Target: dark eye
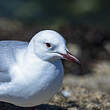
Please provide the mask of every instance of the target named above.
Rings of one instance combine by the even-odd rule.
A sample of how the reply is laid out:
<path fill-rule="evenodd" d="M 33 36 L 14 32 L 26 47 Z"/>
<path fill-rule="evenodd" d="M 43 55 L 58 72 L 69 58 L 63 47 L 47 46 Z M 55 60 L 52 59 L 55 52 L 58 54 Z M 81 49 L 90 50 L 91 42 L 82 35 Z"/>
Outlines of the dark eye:
<path fill-rule="evenodd" d="M 52 47 L 51 46 L 51 44 L 49 43 L 45 43 L 48 48 Z"/>

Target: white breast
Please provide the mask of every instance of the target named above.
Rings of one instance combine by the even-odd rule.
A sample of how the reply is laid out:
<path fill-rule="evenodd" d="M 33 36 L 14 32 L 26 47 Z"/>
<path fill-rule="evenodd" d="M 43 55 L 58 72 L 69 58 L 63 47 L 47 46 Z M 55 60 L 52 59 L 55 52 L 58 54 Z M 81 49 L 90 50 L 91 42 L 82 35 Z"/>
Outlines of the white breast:
<path fill-rule="evenodd" d="M 13 91 L 9 92 L 11 94 L 7 94 L 11 97 L 8 98 L 9 102 L 10 102 L 16 105 L 21 106 L 28 107 L 38 105 L 46 102 L 58 91 L 61 86 L 63 77 L 63 69 L 61 60 L 59 60 L 55 62 L 51 62 L 39 61 L 39 63 L 37 59 L 37 62 L 33 62 L 35 63 L 33 65 L 32 62 L 26 66 L 22 70 L 18 69 L 23 67 L 18 67 L 22 65 L 17 65 L 14 67 L 15 71 L 19 70 L 18 71 L 15 76 L 13 75 L 14 79 L 13 83 L 15 83 L 12 85 L 17 85 L 13 87 Z M 13 74 L 14 74 L 15 73 L 10 73 Z"/>

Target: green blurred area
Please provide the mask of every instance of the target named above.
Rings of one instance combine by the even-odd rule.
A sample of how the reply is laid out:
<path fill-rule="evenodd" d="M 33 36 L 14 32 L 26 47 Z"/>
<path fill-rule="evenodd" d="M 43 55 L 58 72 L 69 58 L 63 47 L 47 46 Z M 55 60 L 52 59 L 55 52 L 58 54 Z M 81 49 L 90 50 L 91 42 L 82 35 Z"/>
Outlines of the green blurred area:
<path fill-rule="evenodd" d="M 96 24 L 101 25 L 105 27 L 109 27 L 110 23 L 110 19 L 109 21 L 110 15 L 110 5 L 109 7 L 110 1 L 108 0 L 9 0 L 2 0 L 4 1 L 0 1 L 0 18 L 7 18 L 11 20 L 16 20 L 26 25 L 48 25 L 53 26 L 56 28 L 62 25 L 74 23 L 76 24 L 77 23 Z"/>

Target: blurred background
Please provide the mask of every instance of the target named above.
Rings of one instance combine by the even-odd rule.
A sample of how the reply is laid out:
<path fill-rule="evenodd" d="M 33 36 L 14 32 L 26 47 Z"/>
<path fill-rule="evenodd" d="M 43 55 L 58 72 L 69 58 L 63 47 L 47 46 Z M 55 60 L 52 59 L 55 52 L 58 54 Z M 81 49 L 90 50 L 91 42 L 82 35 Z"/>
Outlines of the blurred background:
<path fill-rule="evenodd" d="M 110 1 L 108 0 L 9 0 L 2 0 L 4 1 L 0 1 L 0 40 L 16 40 L 29 41 L 35 33 L 39 32 L 40 30 L 49 29 L 55 30 L 65 37 L 64 38 L 67 40 L 67 45 L 71 52 L 80 59 L 81 63 L 81 68 L 79 65 L 75 64 L 65 61 L 63 61 L 65 69 L 65 73 L 64 84 L 63 89 L 65 90 L 64 93 L 68 91 L 70 93 L 72 87 L 77 90 L 76 88 L 78 87 L 81 88 L 76 91 L 75 90 L 73 95 L 74 95 L 78 93 L 83 97 L 83 96 L 82 92 L 86 94 L 82 89 L 82 88 L 86 91 L 94 91 L 97 97 L 97 95 L 96 91 L 101 92 L 101 97 L 103 97 L 103 92 L 109 95 L 110 93 L 110 85 L 109 87 L 110 81 Z M 110 109 L 110 104 L 109 105 L 109 106 L 107 105 L 106 109 L 101 109 L 102 110 L 108 110 Z M 78 99 L 77 97 L 78 103 L 80 107 L 79 101 L 80 100 L 82 100 L 82 104 L 84 99 Z M 108 101 L 105 103 L 110 103 L 110 101 L 110 99 L 106 100 Z M 101 103 L 105 108 L 106 104 Z M 92 110 L 91 108 L 87 109 L 86 107 L 86 110 Z M 76 99 L 74 97 L 70 100 Z M 78 91 L 82 91 L 80 94 Z M 98 105 L 100 108 L 100 104 Z M 77 110 L 81 110 L 83 109 L 79 109 Z M 99 110 L 99 109 L 95 109 L 95 110 Z"/>

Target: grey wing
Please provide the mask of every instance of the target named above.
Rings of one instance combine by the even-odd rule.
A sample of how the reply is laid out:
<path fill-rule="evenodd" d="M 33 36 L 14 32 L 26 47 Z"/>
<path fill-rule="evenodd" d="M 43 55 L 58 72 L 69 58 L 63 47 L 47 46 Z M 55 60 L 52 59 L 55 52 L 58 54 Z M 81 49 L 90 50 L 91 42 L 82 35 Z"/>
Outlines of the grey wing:
<path fill-rule="evenodd" d="M 27 48 L 28 44 L 27 42 L 17 41 L 0 41 L 0 82 L 9 82 L 11 79 L 9 72 L 9 70 L 12 64 L 16 62 L 16 54 L 18 50 L 23 50 L 21 49 Z"/>

